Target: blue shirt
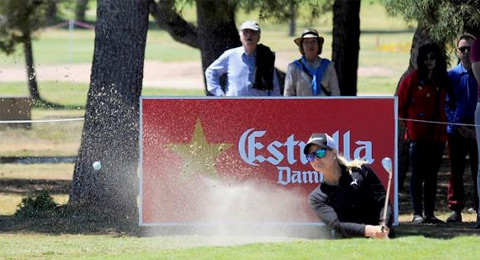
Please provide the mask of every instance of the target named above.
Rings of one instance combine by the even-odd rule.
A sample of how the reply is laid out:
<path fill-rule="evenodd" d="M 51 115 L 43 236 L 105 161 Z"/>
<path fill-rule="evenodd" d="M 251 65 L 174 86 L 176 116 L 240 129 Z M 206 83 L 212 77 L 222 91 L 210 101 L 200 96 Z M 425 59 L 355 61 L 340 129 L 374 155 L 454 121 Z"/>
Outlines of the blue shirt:
<path fill-rule="evenodd" d="M 252 84 L 254 81 L 254 75 L 256 60 L 256 54 L 248 55 L 245 51 L 243 45 L 226 51 L 206 69 L 205 74 L 207 85 L 207 90 L 212 94 L 216 96 L 280 96 L 280 90 L 277 76 L 274 70 L 273 86 L 274 84 L 273 91 L 265 91 L 252 88 Z M 225 93 L 222 89 L 220 83 L 220 77 L 225 74 L 227 74 L 228 81 L 226 86 Z"/>
<path fill-rule="evenodd" d="M 475 111 L 477 103 L 477 83 L 472 71 L 467 71 L 460 62 L 457 66 L 448 71 L 448 75 L 453 86 L 453 96 L 455 103 L 453 110 L 447 105 L 451 97 L 447 95 L 446 109 L 447 121 L 453 123 L 459 123 L 474 124 Z M 458 126 L 452 125 L 447 125 L 447 132 L 452 134 Z"/>

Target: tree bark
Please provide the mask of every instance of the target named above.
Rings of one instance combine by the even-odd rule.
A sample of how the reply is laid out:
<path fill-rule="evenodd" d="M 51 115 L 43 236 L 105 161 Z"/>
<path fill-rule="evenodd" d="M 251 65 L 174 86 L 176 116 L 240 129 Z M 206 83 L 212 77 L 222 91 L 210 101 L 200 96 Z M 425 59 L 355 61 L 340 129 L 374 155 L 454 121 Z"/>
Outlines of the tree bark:
<path fill-rule="evenodd" d="M 296 30 L 296 11 L 297 7 L 295 1 L 296 0 L 290 0 L 290 8 L 289 27 L 289 36 L 291 37 L 295 36 Z"/>
<path fill-rule="evenodd" d="M 48 2 L 48 6 L 46 12 L 46 24 L 48 25 L 52 25 L 56 22 L 57 10 L 57 2 L 56 0 L 52 0 Z"/>
<path fill-rule="evenodd" d="M 174 9 L 174 1 L 170 0 L 164 0 L 157 2 L 152 2 L 150 10 L 160 28 L 165 29 L 177 41 L 188 45 L 200 49 L 202 62 L 202 71 L 204 72 L 208 66 L 226 50 L 231 48 L 240 46 L 239 33 L 235 23 L 235 17 L 236 3 L 232 1 L 200 0 L 196 0 L 197 12 L 197 21 L 198 25 L 196 27 L 190 23 L 186 22 Z M 208 96 L 208 93 L 205 83 L 205 92 Z"/>
<path fill-rule="evenodd" d="M 204 0 L 196 0 L 197 4 L 198 36 L 200 40 L 199 45 L 201 51 L 202 65 L 202 71 L 205 72 L 206 68 L 226 50 L 235 47 L 242 46 L 239 37 L 239 32 L 235 24 L 235 16 L 236 4 L 226 1 Z M 205 94 L 209 94 L 206 87 L 205 77 L 204 79 L 205 85 Z"/>
<path fill-rule="evenodd" d="M 199 48 L 197 31 L 197 27 L 183 19 L 174 9 L 175 0 L 162 0 L 157 3 L 151 0 L 150 8 L 150 12 L 154 18 L 156 22 L 160 28 L 167 31 L 171 36 L 175 40 L 182 43 L 195 48 Z"/>
<path fill-rule="evenodd" d="M 23 43 L 25 59 L 28 84 L 30 97 L 35 101 L 40 101 L 41 99 L 36 78 L 36 75 L 34 62 L 32 45 L 31 38 L 31 32 L 29 31 L 23 31 Z"/>
<path fill-rule="evenodd" d="M 86 21 L 85 16 L 89 0 L 76 0 L 75 5 L 75 20 L 77 21 L 84 22 Z"/>
<path fill-rule="evenodd" d="M 334 15 L 333 20 L 333 26 L 332 61 L 334 62 L 339 82 L 339 86 L 341 91 L 341 95 L 346 96 L 356 96 L 357 92 L 357 79 L 358 61 L 360 46 L 359 40 L 360 36 L 360 12 L 361 0 L 335 0 L 333 8 Z"/>
<path fill-rule="evenodd" d="M 149 0 L 98 0 L 97 5 L 97 20 L 95 30 L 94 54 L 90 86 L 85 115 L 85 119 L 78 159 L 75 165 L 71 194 L 69 203 L 100 208 L 106 211 L 115 212 L 117 216 L 134 220 L 137 216 L 136 196 L 138 187 L 137 172 L 139 154 L 138 149 L 139 123 L 139 98 L 141 93 L 143 76 L 145 47 L 148 25 L 148 8 Z M 102 166 L 100 170 L 94 170 L 92 164 L 98 160 Z"/>

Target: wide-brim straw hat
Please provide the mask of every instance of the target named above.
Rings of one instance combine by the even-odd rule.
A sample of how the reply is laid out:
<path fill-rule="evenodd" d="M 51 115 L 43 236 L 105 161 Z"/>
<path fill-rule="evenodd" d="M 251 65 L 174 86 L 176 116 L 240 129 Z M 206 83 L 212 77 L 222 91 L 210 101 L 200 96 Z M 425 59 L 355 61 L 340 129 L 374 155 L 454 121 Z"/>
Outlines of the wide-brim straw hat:
<path fill-rule="evenodd" d="M 320 46 L 321 45 L 324 43 L 324 39 L 321 35 L 320 37 L 318 33 L 315 29 L 305 29 L 301 36 L 293 40 L 299 47 L 301 45 L 301 41 L 306 38 L 317 38 L 319 42 Z"/>

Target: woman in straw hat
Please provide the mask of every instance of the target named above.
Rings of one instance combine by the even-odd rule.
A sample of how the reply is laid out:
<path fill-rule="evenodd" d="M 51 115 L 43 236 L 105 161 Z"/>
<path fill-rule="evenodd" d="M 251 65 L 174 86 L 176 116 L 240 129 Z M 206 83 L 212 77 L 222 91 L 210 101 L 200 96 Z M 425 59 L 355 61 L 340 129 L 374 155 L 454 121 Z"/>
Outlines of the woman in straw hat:
<path fill-rule="evenodd" d="M 329 60 L 318 56 L 321 54 L 324 41 L 324 38 L 320 36 L 316 30 L 312 29 L 308 29 L 303 32 L 301 37 L 295 39 L 294 41 L 297 45 L 302 56 L 299 60 L 296 60 L 289 64 L 286 74 L 284 96 L 336 96 L 340 94 L 337 77 L 333 63 Z"/>

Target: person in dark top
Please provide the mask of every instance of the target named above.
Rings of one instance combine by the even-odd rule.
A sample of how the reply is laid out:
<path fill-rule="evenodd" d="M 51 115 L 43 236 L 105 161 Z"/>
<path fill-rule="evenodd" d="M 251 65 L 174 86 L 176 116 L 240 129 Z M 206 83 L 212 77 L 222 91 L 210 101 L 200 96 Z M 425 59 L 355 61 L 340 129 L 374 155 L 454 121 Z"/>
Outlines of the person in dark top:
<path fill-rule="evenodd" d="M 384 206 L 386 195 L 385 189 L 375 173 L 366 162 L 356 160 L 349 162 L 343 157 L 338 154 L 335 142 L 332 137 L 324 133 L 313 133 L 305 146 L 304 152 L 312 167 L 317 171 L 323 173 L 323 179 L 320 185 L 309 195 L 309 203 L 311 207 L 325 225 L 334 232 L 335 236 L 346 237 L 368 237 L 382 239 L 394 236 L 392 226 L 393 220 L 391 207 L 387 206 L 387 218 L 383 219 Z"/>
<path fill-rule="evenodd" d="M 419 48 L 417 59 L 417 69 L 410 72 L 401 82 L 397 93 L 398 99 L 398 116 L 402 119 L 399 123 L 407 127 L 404 138 L 410 145 L 409 155 L 411 168 L 410 191 L 413 213 L 412 223 L 417 224 L 423 223 L 434 224 L 445 223 L 434 215 L 437 190 L 437 179 L 442 161 L 447 135 L 445 106 L 453 106 L 454 100 L 450 99 L 446 104 L 446 95 L 451 92 L 451 83 L 446 70 L 446 58 L 438 45 L 433 43 L 426 43 Z"/>

